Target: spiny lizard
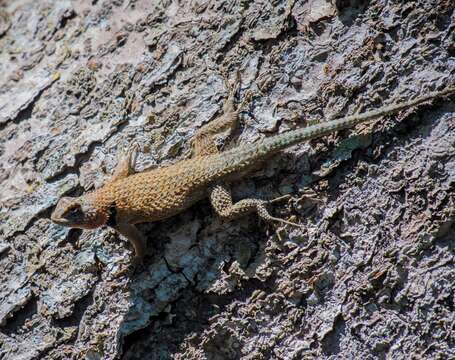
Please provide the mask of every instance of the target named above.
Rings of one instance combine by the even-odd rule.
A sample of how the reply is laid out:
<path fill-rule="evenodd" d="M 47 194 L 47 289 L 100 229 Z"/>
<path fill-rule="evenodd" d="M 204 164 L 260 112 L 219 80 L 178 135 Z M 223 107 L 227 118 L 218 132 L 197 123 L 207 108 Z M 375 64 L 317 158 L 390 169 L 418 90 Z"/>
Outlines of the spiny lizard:
<path fill-rule="evenodd" d="M 267 202 L 259 199 L 244 199 L 234 204 L 226 184 L 243 175 L 279 151 L 298 143 L 320 137 L 389 114 L 420 104 L 429 100 L 455 92 L 455 87 L 448 87 L 442 91 L 432 92 L 408 101 L 390 105 L 371 111 L 321 123 L 269 137 L 257 143 L 244 144 L 221 152 L 215 138 L 222 133 L 231 134 L 236 125 L 241 106 L 234 108 L 234 97 L 239 85 L 239 77 L 232 88 L 223 109 L 223 115 L 203 127 L 197 132 L 192 141 L 192 157 L 173 164 L 138 173 L 134 171 L 137 150 L 137 146 L 132 146 L 117 166 L 113 177 L 102 187 L 79 197 L 65 197 L 61 198 L 51 216 L 52 221 L 63 226 L 86 229 L 92 229 L 105 225 L 112 227 L 131 242 L 135 250 L 135 261 L 141 262 L 146 250 L 145 237 L 137 230 L 135 223 L 150 222 L 168 218 L 181 212 L 203 198 L 208 196 L 216 213 L 224 219 L 232 219 L 255 211 L 262 219 L 296 225 L 288 221 L 270 215 L 266 207 Z"/>

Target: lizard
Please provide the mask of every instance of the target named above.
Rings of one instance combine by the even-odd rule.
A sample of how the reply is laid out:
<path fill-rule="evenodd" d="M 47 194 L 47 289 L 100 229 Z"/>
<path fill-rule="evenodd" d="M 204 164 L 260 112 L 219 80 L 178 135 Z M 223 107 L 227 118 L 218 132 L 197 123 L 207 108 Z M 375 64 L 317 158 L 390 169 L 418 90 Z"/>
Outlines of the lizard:
<path fill-rule="evenodd" d="M 377 109 L 332 120 L 268 137 L 256 143 L 241 144 L 230 149 L 221 149 L 216 138 L 223 133 L 229 138 L 237 125 L 239 114 L 244 103 L 236 108 L 234 103 L 235 95 L 239 87 L 239 79 L 237 75 L 236 84 L 230 87 L 228 97 L 224 104 L 222 115 L 200 128 L 191 140 L 192 155 L 187 158 L 170 165 L 161 166 L 141 172 L 135 172 L 135 166 L 138 148 L 137 144 L 130 146 L 115 168 L 113 176 L 101 187 L 77 197 L 61 197 L 51 215 L 51 219 L 54 223 L 68 227 L 84 229 L 92 229 L 102 226 L 109 226 L 113 228 L 133 245 L 135 255 L 132 263 L 142 263 L 146 250 L 146 239 L 136 226 L 137 223 L 152 222 L 169 218 L 187 209 L 204 198 L 208 197 L 214 210 L 221 218 L 229 220 L 256 212 L 260 218 L 268 222 L 280 222 L 285 224 L 301 226 L 284 219 L 273 217 L 268 211 L 266 205 L 272 202 L 254 198 L 247 198 L 234 203 L 228 186 L 230 182 L 240 178 L 274 155 L 284 149 L 299 143 L 321 137 L 383 116 L 388 115 L 455 92 L 455 86 L 451 85 L 440 91 L 431 92 L 413 99 L 384 106 Z"/>

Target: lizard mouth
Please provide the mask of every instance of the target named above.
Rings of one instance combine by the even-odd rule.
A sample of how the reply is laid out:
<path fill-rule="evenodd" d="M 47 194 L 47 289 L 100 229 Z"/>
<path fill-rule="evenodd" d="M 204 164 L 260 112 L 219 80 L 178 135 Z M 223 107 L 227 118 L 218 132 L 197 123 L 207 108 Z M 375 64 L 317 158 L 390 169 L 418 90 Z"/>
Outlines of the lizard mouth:
<path fill-rule="evenodd" d="M 53 213 L 52 213 L 50 217 L 51 221 L 59 225 L 66 225 L 67 223 L 68 222 L 64 219 L 60 218 L 57 214 Z"/>

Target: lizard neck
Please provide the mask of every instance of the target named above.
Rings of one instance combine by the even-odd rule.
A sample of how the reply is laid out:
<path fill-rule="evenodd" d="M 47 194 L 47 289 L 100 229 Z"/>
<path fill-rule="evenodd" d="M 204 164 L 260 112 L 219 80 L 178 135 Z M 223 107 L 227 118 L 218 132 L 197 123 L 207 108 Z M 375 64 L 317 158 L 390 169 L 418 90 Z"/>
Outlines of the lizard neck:
<path fill-rule="evenodd" d="M 109 225 L 112 216 L 115 211 L 115 200 L 113 194 L 110 190 L 109 183 L 100 188 L 93 191 L 84 195 L 84 199 L 87 204 L 89 204 L 96 216 L 94 227 L 105 225 Z"/>

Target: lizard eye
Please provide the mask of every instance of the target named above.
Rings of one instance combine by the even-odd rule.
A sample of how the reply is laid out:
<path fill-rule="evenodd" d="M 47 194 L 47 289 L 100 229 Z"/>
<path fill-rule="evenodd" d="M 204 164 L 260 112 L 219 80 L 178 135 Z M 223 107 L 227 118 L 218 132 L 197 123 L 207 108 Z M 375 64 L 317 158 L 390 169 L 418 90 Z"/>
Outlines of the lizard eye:
<path fill-rule="evenodd" d="M 67 210 L 64 215 L 66 216 L 64 217 L 72 217 L 76 216 L 80 214 L 80 205 L 76 204 Z"/>

